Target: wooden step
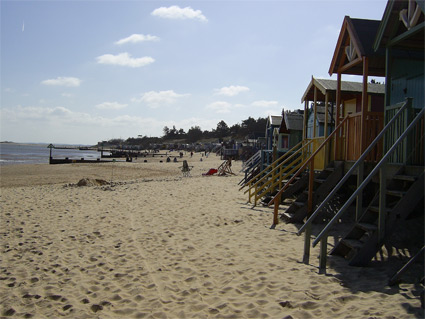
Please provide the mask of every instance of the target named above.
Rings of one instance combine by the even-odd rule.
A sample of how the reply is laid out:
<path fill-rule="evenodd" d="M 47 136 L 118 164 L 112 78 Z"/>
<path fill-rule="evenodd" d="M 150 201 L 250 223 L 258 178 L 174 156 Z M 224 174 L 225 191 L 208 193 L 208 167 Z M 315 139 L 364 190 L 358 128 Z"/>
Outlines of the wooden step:
<path fill-rule="evenodd" d="M 298 207 L 302 207 L 307 204 L 304 202 L 294 201 L 296 202 L 293 202 L 294 205 Z"/>
<path fill-rule="evenodd" d="M 388 190 L 386 191 L 387 195 L 389 195 L 399 197 L 403 197 L 406 193 L 405 191 L 393 190 Z"/>
<path fill-rule="evenodd" d="M 379 206 L 369 206 L 368 209 L 369 210 L 373 212 L 379 212 Z"/>
<path fill-rule="evenodd" d="M 376 225 L 368 223 L 357 223 L 356 226 L 366 231 L 374 231 L 378 229 L 378 227 Z"/>
<path fill-rule="evenodd" d="M 416 177 L 415 176 L 405 175 L 396 175 L 392 178 L 395 179 L 404 181 L 408 181 L 412 182 L 416 181 Z"/>
<path fill-rule="evenodd" d="M 370 211 L 378 213 L 379 211 L 379 206 L 369 206 L 368 209 Z M 387 206 L 386 209 L 387 212 L 391 210 L 391 208 L 390 210 Z"/>
<path fill-rule="evenodd" d="M 353 249 L 357 250 L 363 247 L 363 243 L 358 240 L 354 239 L 343 239 L 342 242 L 345 245 Z"/>

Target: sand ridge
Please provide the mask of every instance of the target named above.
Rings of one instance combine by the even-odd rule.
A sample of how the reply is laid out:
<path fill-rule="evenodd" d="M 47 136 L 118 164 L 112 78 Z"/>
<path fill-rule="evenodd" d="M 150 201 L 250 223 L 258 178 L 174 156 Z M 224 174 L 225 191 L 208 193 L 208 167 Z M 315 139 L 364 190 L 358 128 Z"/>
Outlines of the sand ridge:
<path fill-rule="evenodd" d="M 294 225 L 279 224 L 275 230 L 270 229 L 272 210 L 264 207 L 251 208 L 242 192 L 238 192 L 237 184 L 242 176 L 202 176 L 209 168 L 216 167 L 222 162 L 218 157 L 201 158 L 197 153 L 191 162 L 194 166 L 190 178 L 183 178 L 176 163 L 148 163 L 151 172 L 138 173 L 132 177 L 126 168 L 116 170 L 115 184 L 77 187 L 68 185 L 84 177 L 108 179 L 108 172 L 102 172 L 99 164 L 88 177 L 85 165 L 72 165 L 55 168 L 51 176 L 43 177 L 37 182 L 36 174 L 29 186 L 14 186 L 10 183 L 1 188 L 1 243 L 2 253 L 0 269 L 0 316 L 16 318 L 257 318 L 419 318 L 423 316 L 415 283 L 407 283 L 391 288 L 387 287 L 388 274 L 373 268 L 360 268 L 348 267 L 341 261 L 333 261 L 335 268 L 349 269 L 344 275 L 330 268 L 327 275 L 318 275 L 317 250 L 313 250 L 309 265 L 301 264 L 303 239 L 295 234 L 297 230 Z M 65 178 L 59 172 L 71 170 L 74 174 Z M 234 172 L 239 172 L 240 162 L 233 165 Z M 55 176 L 60 183 L 53 183 Z"/>

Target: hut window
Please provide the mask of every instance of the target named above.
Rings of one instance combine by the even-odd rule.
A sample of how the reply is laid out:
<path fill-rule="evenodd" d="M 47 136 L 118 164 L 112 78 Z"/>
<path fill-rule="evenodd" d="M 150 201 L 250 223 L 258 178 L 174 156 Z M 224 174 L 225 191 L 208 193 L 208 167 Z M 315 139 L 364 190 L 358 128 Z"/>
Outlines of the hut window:
<path fill-rule="evenodd" d="M 289 136 L 285 135 L 282 135 L 281 144 L 281 148 L 289 148 Z"/>

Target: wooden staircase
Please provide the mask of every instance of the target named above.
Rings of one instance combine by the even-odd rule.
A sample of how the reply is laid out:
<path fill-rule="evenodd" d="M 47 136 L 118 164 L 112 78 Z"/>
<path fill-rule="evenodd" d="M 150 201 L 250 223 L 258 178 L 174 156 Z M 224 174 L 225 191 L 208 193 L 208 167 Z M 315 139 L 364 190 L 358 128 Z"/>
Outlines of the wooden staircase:
<path fill-rule="evenodd" d="M 292 181 L 289 183 L 289 187 L 281 194 L 282 198 L 281 199 L 283 204 L 285 204 L 290 205 L 294 200 L 294 198 L 297 198 L 308 186 L 308 174 L 304 173 L 297 177 Z M 267 196 L 263 197 L 262 201 L 263 205 L 267 206 L 270 200 L 275 196 L 276 192 L 275 190 L 275 192 L 271 193 Z M 287 177 L 290 179 L 293 176 L 291 175 Z"/>
<path fill-rule="evenodd" d="M 322 171 L 315 173 L 313 188 L 313 206 L 322 201 L 333 187 L 339 182 L 343 175 L 343 171 L 344 163 L 340 161 L 332 162 Z M 308 191 L 304 189 L 290 205 L 287 210 L 280 215 L 280 218 L 287 223 L 302 223 L 308 214 Z M 286 191 L 282 193 L 282 200 L 292 193 L 295 193 L 303 184 L 305 189 L 308 184 L 307 173 L 305 178 L 301 179 L 304 183 L 300 182 L 301 183 L 296 182 L 294 185 L 289 187 Z M 330 211 L 325 209 L 324 209 L 322 215 L 324 215 Z M 325 218 L 324 216 L 319 216 L 318 219 Z"/>
<path fill-rule="evenodd" d="M 330 252 L 331 255 L 339 255 L 344 257 L 349 260 L 349 264 L 353 266 L 366 266 L 372 259 L 394 231 L 401 220 L 405 220 L 418 204 L 424 197 L 424 172 L 414 175 L 406 173 L 406 167 L 403 167 L 388 183 L 385 206 L 386 212 L 386 225 L 385 233 L 381 235 L 378 230 L 379 216 L 379 196 L 377 194 L 358 221 L 354 225 L 350 231 L 338 243 Z"/>
<path fill-rule="evenodd" d="M 242 185 L 239 190 L 245 189 L 244 193 L 248 193 L 248 202 L 252 203 L 255 207 L 259 201 L 274 195 L 282 186 L 282 185 L 287 183 L 297 169 L 302 166 L 308 154 L 311 141 L 304 142 L 300 142 L 290 150 L 284 154 L 278 159 L 261 171 L 255 176 Z"/>
<path fill-rule="evenodd" d="M 350 265 L 362 266 L 368 264 L 381 248 L 393 235 L 397 227 L 401 225 L 400 221 L 405 220 L 417 208 L 424 197 L 424 162 L 414 164 L 417 166 L 408 166 L 410 158 L 417 148 L 409 140 L 410 133 L 415 133 L 415 139 L 420 147 L 424 140 L 423 126 L 425 115 L 425 108 L 419 110 L 414 118 L 409 121 L 405 120 L 412 107 L 412 98 L 407 98 L 405 102 L 395 105 L 398 110 L 389 120 L 384 128 L 351 167 L 340 181 L 317 207 L 302 227 L 298 230 L 298 234 L 305 232 L 304 256 L 303 262 L 308 264 L 310 253 L 310 243 L 312 235 L 312 223 L 317 216 L 355 171 L 357 171 L 357 184 L 356 188 L 335 215 L 317 235 L 312 244 L 313 248 L 320 243 L 319 266 L 319 273 L 325 273 L 328 250 L 328 239 L 330 230 L 338 223 L 351 205 L 356 200 L 355 220 L 352 227 L 335 246 L 329 253 L 343 256 L 349 260 Z M 369 154 L 388 132 L 393 134 L 394 130 L 398 132 L 388 150 L 384 150 L 384 154 L 380 160 L 369 173 L 365 175 L 364 162 Z M 377 182 L 378 190 L 374 198 L 368 203 L 364 202 L 368 192 L 369 185 Z M 396 173 L 389 173 L 392 165 L 399 168 Z"/>

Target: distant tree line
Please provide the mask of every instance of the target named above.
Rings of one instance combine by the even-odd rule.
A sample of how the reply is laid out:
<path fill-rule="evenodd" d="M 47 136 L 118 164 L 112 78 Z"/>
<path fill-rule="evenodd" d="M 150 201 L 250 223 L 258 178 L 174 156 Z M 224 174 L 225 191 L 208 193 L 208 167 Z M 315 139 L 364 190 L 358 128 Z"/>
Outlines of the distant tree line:
<path fill-rule="evenodd" d="M 259 117 L 258 120 L 248 116 L 248 119 L 244 120 L 239 124 L 235 124 L 230 127 L 222 120 L 217 124 L 216 128 L 210 131 L 206 130 L 202 130 L 200 126 L 193 126 L 186 132 L 183 128 L 178 129 L 174 126 L 170 128 L 166 126 L 163 129 L 163 137 L 155 137 L 139 136 L 136 138 L 131 137 L 126 140 L 120 139 L 112 139 L 106 142 L 107 144 L 120 145 L 138 145 L 147 146 L 154 143 L 158 144 L 174 140 L 183 140 L 188 143 L 193 143 L 207 139 L 215 139 L 219 140 L 230 139 L 242 140 L 251 135 L 265 132 L 265 130 L 267 119 Z"/>
<path fill-rule="evenodd" d="M 251 134 L 257 132 L 264 132 L 267 120 L 266 118 L 261 118 L 255 119 L 251 117 L 242 121 L 241 124 L 235 124 L 229 127 L 223 119 L 217 124 L 216 128 L 210 131 L 206 130 L 203 131 L 200 126 L 192 126 L 186 133 L 183 128 L 178 129 L 174 126 L 170 128 L 166 126 L 163 129 L 163 139 L 165 140 L 184 139 L 192 143 L 204 139 L 216 138 L 219 139 L 229 138 L 236 139 L 242 139 Z"/>

